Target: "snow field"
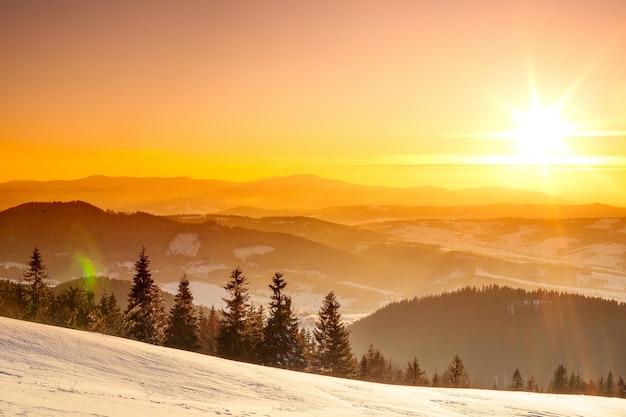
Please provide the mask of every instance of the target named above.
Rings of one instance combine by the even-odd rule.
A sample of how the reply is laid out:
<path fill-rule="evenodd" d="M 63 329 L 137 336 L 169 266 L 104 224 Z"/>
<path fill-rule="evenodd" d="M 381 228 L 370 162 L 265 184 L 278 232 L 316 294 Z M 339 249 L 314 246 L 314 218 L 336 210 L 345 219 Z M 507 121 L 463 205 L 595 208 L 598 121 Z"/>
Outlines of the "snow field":
<path fill-rule="evenodd" d="M 132 341 L 98 334 L 0 318 L 0 416 L 24 415 L 29 416 L 140 416 L 163 417 L 220 415 L 251 416 L 351 416 L 356 415 L 379 416 L 549 416 L 553 417 L 596 416 L 608 417 L 626 415 L 626 401 L 622 399 L 477 390 L 445 389 L 393 386 L 320 376 L 252 365 Z"/>

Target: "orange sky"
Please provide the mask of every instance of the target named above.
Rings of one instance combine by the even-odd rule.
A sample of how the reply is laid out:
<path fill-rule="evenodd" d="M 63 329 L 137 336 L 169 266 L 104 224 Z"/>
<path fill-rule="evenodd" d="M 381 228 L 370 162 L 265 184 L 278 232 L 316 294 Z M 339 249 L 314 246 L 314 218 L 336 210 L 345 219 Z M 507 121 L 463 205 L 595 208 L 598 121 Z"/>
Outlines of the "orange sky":
<path fill-rule="evenodd" d="M 580 202 L 599 201 L 626 205 L 626 135 L 626 4 L 623 0 L 485 1 L 243 1 L 24 1 L 0 1 L 0 181 L 19 179 L 71 179 L 89 175 L 174 176 L 242 180 L 306 172 L 359 183 L 400 186 L 435 185 L 453 189 L 494 185 L 539 189 Z M 566 138 L 568 149 L 576 156 L 597 158 L 583 166 L 510 166 L 506 163 L 478 164 L 483 156 L 516 154 L 516 144 L 506 137 L 487 137 L 491 134 L 516 129 L 512 110 L 526 111 L 532 90 L 546 106 L 561 102 L 560 115 L 581 131 L 598 133 Z"/>

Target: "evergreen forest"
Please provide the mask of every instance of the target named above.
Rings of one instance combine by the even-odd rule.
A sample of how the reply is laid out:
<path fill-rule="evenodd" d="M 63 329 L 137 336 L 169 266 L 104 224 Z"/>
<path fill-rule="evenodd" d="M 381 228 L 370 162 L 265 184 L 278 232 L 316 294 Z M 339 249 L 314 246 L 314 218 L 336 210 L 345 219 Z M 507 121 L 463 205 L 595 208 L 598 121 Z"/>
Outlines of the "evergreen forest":
<path fill-rule="evenodd" d="M 276 272 L 267 285 L 272 292 L 266 306 L 251 303 L 247 277 L 240 268 L 233 269 L 226 282 L 225 308 L 220 310 L 197 306 L 185 275 L 181 276 L 177 294 L 166 303 L 164 293 L 152 278 L 149 255 L 142 247 L 134 265 L 134 273 L 126 300 L 118 300 L 114 291 L 107 293 L 102 289 L 121 285 L 105 278 L 85 277 L 72 283 L 53 287 L 39 249 L 35 248 L 20 281 L 0 280 L 0 316 L 90 331 L 267 366 L 382 383 L 455 388 L 484 387 L 486 382 L 475 376 L 495 362 L 502 367 L 504 357 L 521 358 L 520 350 L 530 350 L 535 356 L 534 364 L 519 363 L 486 388 L 626 397 L 624 378 L 609 369 L 604 373 L 587 372 L 589 358 L 576 355 L 577 350 L 568 334 L 586 338 L 584 345 L 590 354 L 602 356 L 602 346 L 626 341 L 626 305 L 597 298 L 539 290 L 532 292 L 504 287 L 466 288 L 452 293 L 393 303 L 348 328 L 342 320 L 339 301 L 331 290 L 324 299 L 313 328 L 305 328 L 296 315 L 283 273 Z M 429 373 L 427 368 L 441 364 L 441 360 L 432 360 L 433 348 L 448 356 L 443 366 Z M 607 364 L 623 369 L 624 354 L 617 358 L 603 357 Z M 462 342 L 464 338 L 480 341 L 478 355 Z M 354 353 L 353 344 L 362 344 L 365 337 L 370 339 L 360 358 Z M 550 374 L 546 386 L 541 381 L 539 369 Z M 560 355 L 555 357 L 547 354 L 548 347 L 557 348 Z M 589 324 L 599 320 L 607 324 L 598 329 Z M 398 349 L 408 358 L 397 364 Z M 563 325 L 573 322 L 578 326 Z"/>

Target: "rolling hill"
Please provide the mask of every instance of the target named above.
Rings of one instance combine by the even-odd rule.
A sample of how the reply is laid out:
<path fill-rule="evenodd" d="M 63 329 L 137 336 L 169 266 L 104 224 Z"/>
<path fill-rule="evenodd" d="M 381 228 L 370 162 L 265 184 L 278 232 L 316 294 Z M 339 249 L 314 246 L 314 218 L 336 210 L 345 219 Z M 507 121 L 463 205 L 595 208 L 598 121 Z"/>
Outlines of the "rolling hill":
<path fill-rule="evenodd" d="M 264 304 L 270 294 L 267 285 L 275 271 L 284 272 L 296 307 L 303 316 L 316 313 L 325 294 L 332 289 L 339 296 L 346 314 L 367 314 L 390 302 L 419 295 L 433 294 L 470 285 L 500 284 L 527 288 L 550 287 L 620 299 L 626 298 L 626 273 L 623 269 L 626 246 L 622 245 L 624 221 L 619 219 L 586 219 L 563 222 L 505 219 L 482 221 L 400 221 L 367 223 L 357 227 L 304 217 L 275 217 L 258 219 L 224 215 L 163 217 L 140 212 L 126 213 L 102 210 L 90 204 L 78 202 L 28 203 L 0 212 L 0 277 L 19 280 L 34 247 L 39 247 L 52 280 L 62 282 L 88 275 L 103 275 L 119 279 L 131 279 L 133 266 L 141 246 L 147 247 L 154 278 L 160 283 L 171 287 L 185 272 L 198 292 L 195 298 L 210 303 L 220 302 L 221 288 L 234 268 L 241 267 L 250 280 L 253 297 Z"/>
<path fill-rule="evenodd" d="M 532 376 L 546 390 L 557 364 L 563 365 L 572 372 L 580 372 L 585 382 L 592 378 L 594 381 L 612 371 L 615 377 L 626 375 L 626 357 L 623 353 L 626 345 L 626 304 L 607 300 L 541 290 L 532 292 L 504 287 L 493 286 L 480 289 L 467 288 L 450 293 L 393 303 L 356 322 L 350 327 L 353 346 L 360 358 L 371 343 L 386 356 L 398 364 L 405 364 L 416 356 L 430 377 L 437 370 L 442 372 L 456 353 L 462 358 L 475 385 L 490 388 L 495 384 L 505 389 L 516 367 L 526 377 Z"/>

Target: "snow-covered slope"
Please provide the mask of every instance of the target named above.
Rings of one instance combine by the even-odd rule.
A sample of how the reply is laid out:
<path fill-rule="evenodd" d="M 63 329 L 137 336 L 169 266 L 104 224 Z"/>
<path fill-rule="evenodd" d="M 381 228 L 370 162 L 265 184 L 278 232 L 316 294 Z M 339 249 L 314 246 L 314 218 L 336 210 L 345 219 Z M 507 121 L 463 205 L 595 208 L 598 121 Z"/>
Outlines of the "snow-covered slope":
<path fill-rule="evenodd" d="M 246 416 L 341 416 L 358 415 L 381 416 L 604 416 L 626 416 L 626 401 L 622 399 L 473 390 L 460 390 L 391 386 L 298 373 L 234 362 L 187 352 L 174 350 L 102 335 L 0 318 L 0 416 L 26 415 L 31 416 L 146 416 L 157 417 L 225 415 Z"/>

